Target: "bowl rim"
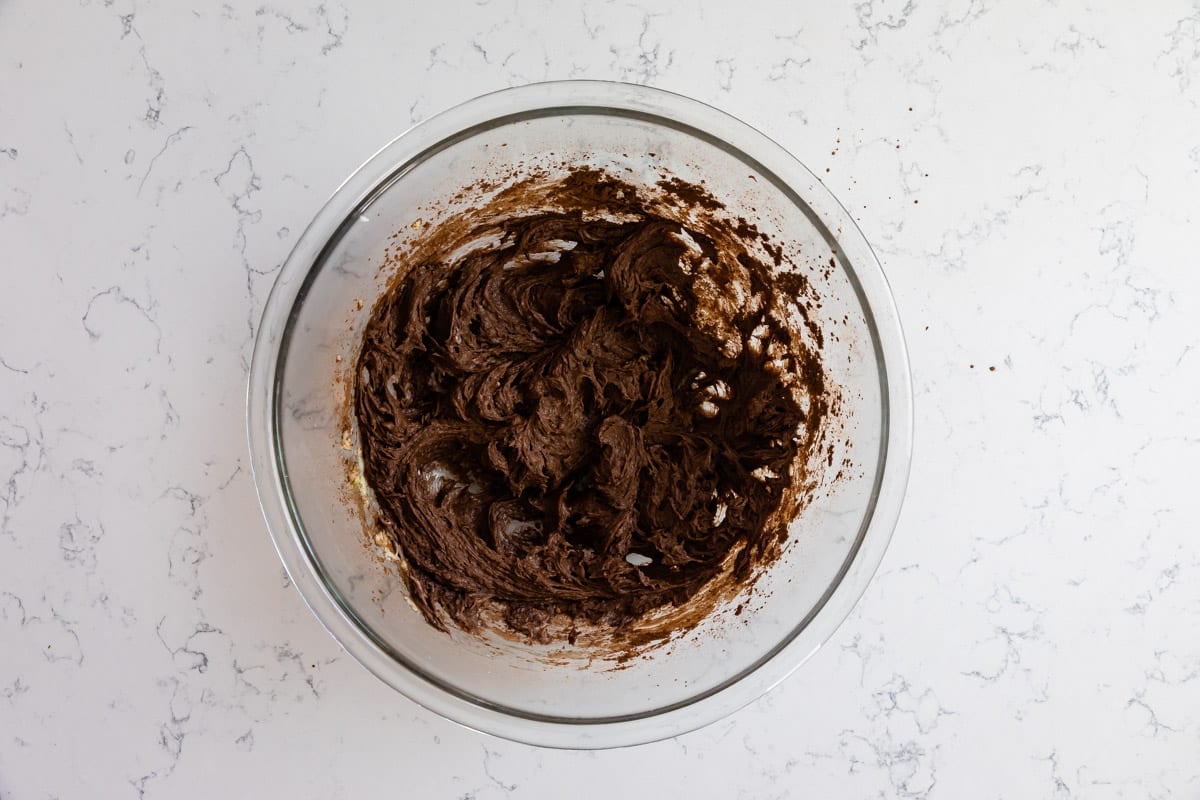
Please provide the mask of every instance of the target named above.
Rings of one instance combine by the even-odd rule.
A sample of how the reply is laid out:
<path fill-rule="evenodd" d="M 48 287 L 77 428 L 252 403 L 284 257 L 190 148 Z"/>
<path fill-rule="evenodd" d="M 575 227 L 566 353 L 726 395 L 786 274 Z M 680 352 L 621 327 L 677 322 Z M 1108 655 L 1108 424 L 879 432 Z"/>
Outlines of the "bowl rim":
<path fill-rule="evenodd" d="M 591 749 L 637 744 L 674 736 L 712 723 L 764 695 L 811 657 L 850 614 L 882 560 L 899 515 L 908 478 L 912 444 L 912 390 L 907 352 L 897 309 L 881 265 L 851 215 L 813 173 L 778 143 L 744 122 L 706 103 L 660 89 L 618 82 L 569 80 L 529 84 L 481 95 L 442 112 L 406 130 L 370 157 L 337 188 L 300 236 L 268 295 L 255 340 L 247 388 L 247 434 L 256 489 L 270 535 L 287 573 L 312 612 L 342 648 L 385 683 L 435 713 L 473 729 L 530 744 L 562 748 Z M 749 668 L 696 698 L 632 717 L 600 719 L 524 715 L 463 694 L 398 659 L 352 611 L 326 579 L 290 497 L 277 417 L 280 380 L 291 324 L 323 256 L 365 204 L 404 174 L 409 166 L 477 129 L 519 119 L 565 113 L 626 114 L 677 127 L 721 146 L 770 179 L 822 231 L 856 291 L 867 317 L 880 370 L 882 429 L 876 484 L 857 537 L 840 571 L 819 602 L 781 642 Z"/>

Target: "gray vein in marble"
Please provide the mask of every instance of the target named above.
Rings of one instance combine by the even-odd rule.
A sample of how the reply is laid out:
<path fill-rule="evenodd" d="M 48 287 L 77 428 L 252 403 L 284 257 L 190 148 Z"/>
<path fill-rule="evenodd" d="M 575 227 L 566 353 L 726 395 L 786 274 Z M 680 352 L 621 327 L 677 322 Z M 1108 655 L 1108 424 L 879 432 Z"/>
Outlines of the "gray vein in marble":
<path fill-rule="evenodd" d="M 898 13 L 894 13 L 889 9 L 881 14 L 877 10 L 877 6 L 882 9 L 887 4 L 885 0 L 867 0 L 854 5 L 854 9 L 858 22 L 858 29 L 866 35 L 853 43 L 854 49 L 862 51 L 869 45 L 877 44 L 882 31 L 897 31 L 905 27 L 916 8 L 915 0 L 906 0 Z"/>
<path fill-rule="evenodd" d="M 193 129 L 191 125 L 181 127 L 166 137 L 162 146 L 151 159 L 139 183 L 136 194 L 140 197 L 143 189 L 153 170 L 157 162 L 167 151 L 170 147 L 181 139 L 185 133 Z M 133 150 L 127 151 L 125 163 L 131 163 L 133 159 L 132 156 Z"/>
<path fill-rule="evenodd" d="M 652 84 L 661 74 L 671 67 L 675 54 L 673 48 L 666 51 L 666 64 L 662 63 L 660 51 L 662 47 L 661 40 L 655 41 L 653 45 L 647 44 L 652 21 L 661 14 L 644 12 L 636 42 L 635 66 L 629 67 L 619 67 L 622 79 L 641 84 Z M 614 44 L 609 48 L 615 62 L 619 63 L 623 57 L 623 49 Z"/>
<path fill-rule="evenodd" d="M 0 220 L 3 220 L 11 215 L 19 217 L 27 215 L 31 209 L 32 195 L 27 191 L 17 187 L 12 187 L 10 191 L 14 198 L 12 201 L 5 199 L 3 206 L 0 209 Z"/>
<path fill-rule="evenodd" d="M 34 410 L 32 426 L 18 423 L 7 417 L 0 417 L 0 446 L 10 454 L 9 462 L 14 454 L 16 462 L 9 467 L 4 486 L 4 493 L 0 500 L 4 505 L 3 513 L 0 517 L 0 533 L 11 538 L 17 536 L 10 526 L 12 516 L 24 497 L 21 486 L 24 479 L 38 472 L 44 467 L 46 457 L 45 436 L 40 419 L 47 409 L 47 404 L 38 400 L 36 395 L 30 395 L 29 403 Z"/>
<path fill-rule="evenodd" d="M 1188 97 L 1187 90 L 1191 87 L 1193 72 L 1200 60 L 1200 1 L 1192 0 L 1193 13 L 1177 20 L 1165 36 L 1167 44 L 1159 56 L 1159 61 L 1166 59 L 1173 63 L 1170 75 L 1176 79 L 1181 93 Z M 1192 97 L 1189 101 L 1195 106 L 1197 101 Z"/>
<path fill-rule="evenodd" d="M 63 125 L 63 129 L 73 154 L 78 164 L 82 166 L 84 163 L 82 156 L 76 144 L 74 135 L 69 126 L 64 121 Z"/>
<path fill-rule="evenodd" d="M 96 567 L 96 548 L 106 533 L 103 524 L 99 522 L 94 524 L 86 523 L 76 515 L 72 521 L 63 523 L 59 529 L 59 546 L 64 561 L 81 568 L 86 572 L 94 572 Z"/>
<path fill-rule="evenodd" d="M 9 371 L 19 374 L 28 375 L 30 371 L 29 369 L 17 367 L 9 363 L 0 355 L 0 366 Z"/>
<path fill-rule="evenodd" d="M 157 354 L 161 353 L 162 339 L 162 330 L 153 313 L 153 305 L 141 302 L 129 296 L 118 286 L 112 286 L 96 293 L 89 300 L 85 311 L 80 319 L 82 325 L 90 340 L 99 341 L 105 333 L 104 324 L 91 319 L 98 309 L 115 303 L 117 307 L 130 307 L 155 330 L 154 351 Z"/>

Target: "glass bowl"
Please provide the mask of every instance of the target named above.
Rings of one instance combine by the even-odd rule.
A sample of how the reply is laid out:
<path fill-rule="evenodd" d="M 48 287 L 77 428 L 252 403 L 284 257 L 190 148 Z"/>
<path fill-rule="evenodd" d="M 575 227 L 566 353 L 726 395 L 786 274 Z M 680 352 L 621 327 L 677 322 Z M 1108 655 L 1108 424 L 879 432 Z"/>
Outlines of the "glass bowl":
<path fill-rule="evenodd" d="M 418 125 L 377 152 L 338 189 L 301 236 L 270 293 L 255 344 L 248 391 L 248 433 L 255 481 L 270 533 L 288 573 L 310 608 L 340 645 L 378 677 L 416 702 L 458 723 L 499 736 L 538 745 L 575 748 L 615 747 L 666 738 L 710 723 L 764 694 L 813 654 L 846 617 L 881 561 L 900 509 L 911 456 L 911 386 L 900 322 L 881 267 L 849 214 L 810 171 L 762 133 L 709 106 L 668 92 L 619 83 L 570 81 L 529 85 L 478 97 Z M 746 613 L 716 613 L 661 647 L 622 663 L 548 659 L 544 646 L 496 647 L 473 635 L 439 632 L 408 604 L 400 572 L 372 546 L 361 503 L 354 501 L 353 441 L 345 423 L 350 372 L 371 306 L 387 283 L 382 256 L 393 235 L 436 223 L 438 202 L 490 175 L 516 176 L 547 155 L 617 171 L 629 182 L 654 181 L 663 167 L 684 180 L 700 183 L 732 207 L 755 209 L 757 227 L 790 247 L 792 267 L 806 274 L 822 301 L 809 311 L 838 334 L 825 337 L 823 364 L 842 392 L 836 460 L 806 509 L 790 524 L 784 553 L 737 602 Z"/>

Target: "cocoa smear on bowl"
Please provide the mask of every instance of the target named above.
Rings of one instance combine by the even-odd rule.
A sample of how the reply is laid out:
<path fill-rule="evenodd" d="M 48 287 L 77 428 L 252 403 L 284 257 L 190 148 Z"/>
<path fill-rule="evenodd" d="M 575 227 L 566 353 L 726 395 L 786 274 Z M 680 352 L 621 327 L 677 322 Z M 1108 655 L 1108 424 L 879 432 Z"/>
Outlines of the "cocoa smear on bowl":
<path fill-rule="evenodd" d="M 705 188 L 667 175 L 648 191 L 597 169 L 576 168 L 560 176 L 532 175 L 502 190 L 476 209 L 450 216 L 388 249 L 385 265 L 395 272 L 371 312 L 355 367 L 352 411 L 379 544 L 399 558 L 411 601 L 432 626 L 541 642 L 579 644 L 603 654 L 633 653 L 692 627 L 751 584 L 781 553 L 788 527 L 815 487 L 837 390 L 828 384 L 820 359 L 821 333 L 805 306 L 818 302 L 803 275 L 784 265 L 783 250 L 744 218 L 733 218 Z"/>

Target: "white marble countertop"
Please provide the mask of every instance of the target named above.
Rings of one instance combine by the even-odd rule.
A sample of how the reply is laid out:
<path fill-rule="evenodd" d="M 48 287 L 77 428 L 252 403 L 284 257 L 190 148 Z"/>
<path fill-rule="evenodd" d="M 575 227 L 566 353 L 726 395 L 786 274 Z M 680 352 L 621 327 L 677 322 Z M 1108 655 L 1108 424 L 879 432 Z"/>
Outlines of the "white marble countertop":
<path fill-rule="evenodd" d="M 148 0 L 0 1 L 0 591 L 0 798 L 422 797 L 497 798 L 671 796 L 730 798 L 1200 798 L 1200 404 L 1200 4 L 871 0 L 859 3 L 719 2 L 692 4 L 503 0 L 411 6 L 387 0 L 280 0 L 182 5 Z M 565 76 L 646 82 L 714 103 L 767 132 L 804 160 L 852 210 L 885 266 L 909 335 L 916 397 L 916 448 L 907 505 L 882 568 L 857 609 L 824 649 L 774 693 L 725 721 L 669 742 L 598 754 L 542 751 L 472 733 L 426 712 L 384 686 L 337 648 L 286 581 L 257 508 L 244 439 L 243 397 L 254 328 L 275 272 L 313 213 L 349 171 L 409 124 L 488 89 Z"/>

